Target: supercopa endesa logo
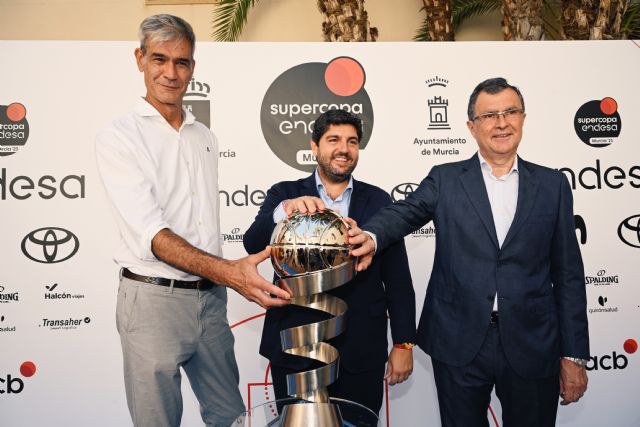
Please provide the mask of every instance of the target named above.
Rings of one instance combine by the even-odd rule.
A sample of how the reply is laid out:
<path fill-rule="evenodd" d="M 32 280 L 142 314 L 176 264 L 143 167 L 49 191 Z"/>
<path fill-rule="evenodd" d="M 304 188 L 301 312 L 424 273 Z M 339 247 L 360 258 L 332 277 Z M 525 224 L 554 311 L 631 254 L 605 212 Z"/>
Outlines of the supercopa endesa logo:
<path fill-rule="evenodd" d="M 309 145 L 315 119 L 322 113 L 330 109 L 343 109 L 360 117 L 363 122 L 363 134 L 360 144 L 361 150 L 365 148 L 371 136 L 374 120 L 373 108 L 369 96 L 364 87 L 366 78 L 364 69 L 358 61 L 349 57 L 339 57 L 332 60 L 327 64 L 318 62 L 301 64 L 288 69 L 277 77 L 269 87 L 262 102 L 260 115 L 262 132 L 269 147 L 281 160 L 290 166 L 302 171 L 310 172 L 314 170 L 316 162 Z"/>
<path fill-rule="evenodd" d="M 574 128 L 579 138 L 586 144 L 593 147 L 604 147 L 610 145 L 619 136 L 621 129 L 621 119 L 618 110 L 618 105 L 614 98 L 607 97 L 601 100 L 595 100 L 589 101 L 581 106 L 576 113 L 574 120 Z"/>
<path fill-rule="evenodd" d="M 17 152 L 20 147 L 24 146 L 28 138 L 29 132 L 29 126 L 26 117 L 26 109 L 24 105 L 20 103 L 15 102 L 8 105 L 0 105 L 0 156 L 8 156 Z"/>

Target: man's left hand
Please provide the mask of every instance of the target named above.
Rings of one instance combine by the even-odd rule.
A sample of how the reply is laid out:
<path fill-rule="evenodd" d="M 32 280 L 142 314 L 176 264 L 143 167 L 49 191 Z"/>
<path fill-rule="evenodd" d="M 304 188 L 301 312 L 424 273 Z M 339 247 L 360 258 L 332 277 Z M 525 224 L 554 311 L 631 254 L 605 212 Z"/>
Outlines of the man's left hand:
<path fill-rule="evenodd" d="M 389 382 L 390 385 L 394 385 L 398 383 L 401 383 L 408 379 L 412 372 L 413 368 L 413 350 L 394 348 L 390 351 L 385 377 Z"/>
<path fill-rule="evenodd" d="M 560 395 L 562 398 L 561 405 L 567 405 L 571 403 L 576 402 L 583 396 L 587 388 L 588 379 L 587 376 L 586 369 L 571 361 L 566 359 L 561 359 L 560 380 Z"/>

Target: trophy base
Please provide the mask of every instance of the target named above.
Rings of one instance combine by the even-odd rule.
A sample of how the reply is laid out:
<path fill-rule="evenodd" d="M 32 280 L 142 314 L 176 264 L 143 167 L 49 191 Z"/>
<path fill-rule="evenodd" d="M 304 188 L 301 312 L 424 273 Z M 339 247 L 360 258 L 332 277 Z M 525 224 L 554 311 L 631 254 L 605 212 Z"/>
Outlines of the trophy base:
<path fill-rule="evenodd" d="M 337 405 L 330 403 L 294 403 L 285 406 L 279 419 L 278 427 L 343 427 L 343 422 L 340 410 Z"/>

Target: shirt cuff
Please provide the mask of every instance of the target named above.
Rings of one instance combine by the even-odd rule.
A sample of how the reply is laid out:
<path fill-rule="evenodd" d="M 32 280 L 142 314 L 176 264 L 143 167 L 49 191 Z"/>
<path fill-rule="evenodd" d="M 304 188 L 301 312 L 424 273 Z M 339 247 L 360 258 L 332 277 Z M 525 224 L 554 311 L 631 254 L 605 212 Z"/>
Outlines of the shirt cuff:
<path fill-rule="evenodd" d="M 169 223 L 162 222 L 151 226 L 148 229 L 145 237 L 146 241 L 142 242 L 141 259 L 145 261 L 155 261 L 159 259 L 153 254 L 152 247 L 152 242 L 155 236 L 163 229 L 170 229 Z"/>
<path fill-rule="evenodd" d="M 365 233 L 369 235 L 372 239 L 374 243 L 374 250 L 372 255 L 376 255 L 375 254 L 377 250 L 377 239 L 376 235 L 368 231 L 364 230 L 363 229 L 364 233 Z"/>
<path fill-rule="evenodd" d="M 286 213 L 284 209 L 284 204 L 289 200 L 284 200 L 274 209 L 273 216 L 273 220 L 275 224 L 277 224 L 281 221 L 285 219 L 287 217 Z"/>

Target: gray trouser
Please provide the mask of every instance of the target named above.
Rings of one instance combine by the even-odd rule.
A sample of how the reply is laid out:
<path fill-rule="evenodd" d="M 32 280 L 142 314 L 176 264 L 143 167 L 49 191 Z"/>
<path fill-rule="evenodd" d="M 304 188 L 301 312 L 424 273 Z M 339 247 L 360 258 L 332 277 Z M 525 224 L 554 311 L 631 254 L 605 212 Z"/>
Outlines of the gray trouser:
<path fill-rule="evenodd" d="M 180 425 L 182 414 L 181 378 L 180 367 L 186 372 L 193 390 L 199 402 L 202 419 L 210 427 L 228 427 L 245 409 L 238 387 L 239 375 L 234 353 L 234 338 L 230 330 L 226 315 L 226 288 L 220 286 L 204 291 L 170 288 L 121 278 L 118 293 L 116 320 L 122 344 L 126 393 L 130 413 L 135 427 L 176 427 Z"/>

